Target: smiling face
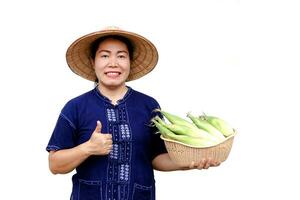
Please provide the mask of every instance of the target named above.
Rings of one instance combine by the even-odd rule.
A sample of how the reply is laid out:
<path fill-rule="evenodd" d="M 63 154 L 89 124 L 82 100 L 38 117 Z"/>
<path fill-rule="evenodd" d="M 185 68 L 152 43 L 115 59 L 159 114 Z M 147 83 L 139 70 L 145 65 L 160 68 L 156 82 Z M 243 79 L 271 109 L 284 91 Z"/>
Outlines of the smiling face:
<path fill-rule="evenodd" d="M 129 75 L 130 69 L 130 58 L 128 49 L 125 43 L 119 40 L 111 38 L 107 38 L 99 44 L 98 48 L 95 53 L 95 57 L 93 62 L 96 75 L 99 81 L 99 85 L 108 88 L 115 88 L 124 87 L 126 79 Z"/>

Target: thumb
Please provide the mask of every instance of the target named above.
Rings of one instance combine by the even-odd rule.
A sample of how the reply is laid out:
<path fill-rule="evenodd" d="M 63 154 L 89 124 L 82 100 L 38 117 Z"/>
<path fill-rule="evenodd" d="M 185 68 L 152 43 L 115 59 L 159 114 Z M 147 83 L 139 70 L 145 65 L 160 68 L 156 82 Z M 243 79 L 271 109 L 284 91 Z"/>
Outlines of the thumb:
<path fill-rule="evenodd" d="M 100 121 L 98 119 L 97 124 L 95 130 L 95 132 L 100 133 L 101 133 L 102 125 Z"/>

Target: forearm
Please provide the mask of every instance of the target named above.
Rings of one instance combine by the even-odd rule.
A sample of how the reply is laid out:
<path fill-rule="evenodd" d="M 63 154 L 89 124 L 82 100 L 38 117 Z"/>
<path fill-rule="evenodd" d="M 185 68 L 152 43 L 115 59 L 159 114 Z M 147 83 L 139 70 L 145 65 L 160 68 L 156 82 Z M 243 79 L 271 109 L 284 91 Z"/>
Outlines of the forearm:
<path fill-rule="evenodd" d="M 169 156 L 168 152 L 157 156 L 153 159 L 152 164 L 154 169 L 160 171 L 171 171 L 182 170 L 186 170 L 190 168 L 186 167 L 181 167 L 174 163 Z"/>
<path fill-rule="evenodd" d="M 71 172 L 85 160 L 90 156 L 89 152 L 88 151 L 87 143 L 82 144 L 70 149 L 66 149 L 55 151 L 51 151 L 49 154 L 49 165 L 50 171 L 54 174 L 65 174 Z"/>

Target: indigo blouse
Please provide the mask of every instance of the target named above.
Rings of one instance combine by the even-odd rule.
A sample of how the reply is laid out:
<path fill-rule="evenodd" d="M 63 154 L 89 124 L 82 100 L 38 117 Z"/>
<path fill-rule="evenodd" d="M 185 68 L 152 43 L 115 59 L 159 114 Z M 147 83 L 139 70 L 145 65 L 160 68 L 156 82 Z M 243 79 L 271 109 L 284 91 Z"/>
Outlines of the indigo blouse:
<path fill-rule="evenodd" d="M 71 198 L 73 200 L 155 200 L 155 184 L 152 160 L 159 154 L 166 153 L 166 149 L 162 140 L 160 139 L 159 134 L 155 134 L 156 129 L 150 126 L 150 120 L 156 113 L 152 111 L 160 106 L 155 99 L 140 92 L 136 91 L 129 87 L 127 92 L 123 99 L 119 100 L 117 105 L 113 105 L 110 100 L 101 94 L 96 86 L 94 89 L 71 100 L 64 106 L 60 114 L 46 150 L 48 151 L 72 148 L 88 140 L 95 129 L 97 120 L 101 121 L 102 125 L 102 133 L 108 133 L 112 134 L 113 142 L 113 148 L 109 155 L 101 156 L 91 156 L 76 168 L 76 172 L 72 178 L 73 186 Z"/>

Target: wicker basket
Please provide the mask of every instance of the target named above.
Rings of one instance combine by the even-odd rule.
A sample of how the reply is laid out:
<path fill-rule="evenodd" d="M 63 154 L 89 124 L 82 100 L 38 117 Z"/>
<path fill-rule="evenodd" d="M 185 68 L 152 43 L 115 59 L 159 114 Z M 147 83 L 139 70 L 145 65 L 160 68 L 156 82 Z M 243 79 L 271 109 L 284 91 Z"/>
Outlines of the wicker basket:
<path fill-rule="evenodd" d="M 217 160 L 215 161 L 223 162 L 226 160 L 230 152 L 233 143 L 234 137 L 237 134 L 233 134 L 224 140 L 223 142 L 213 146 L 200 148 L 187 145 L 173 140 L 168 139 L 164 138 L 161 134 L 161 137 L 164 141 L 169 155 L 173 162 L 174 162 L 180 166 L 185 167 L 189 166 L 192 162 L 193 161 L 197 163 L 201 161 L 204 158 L 211 158 Z"/>

